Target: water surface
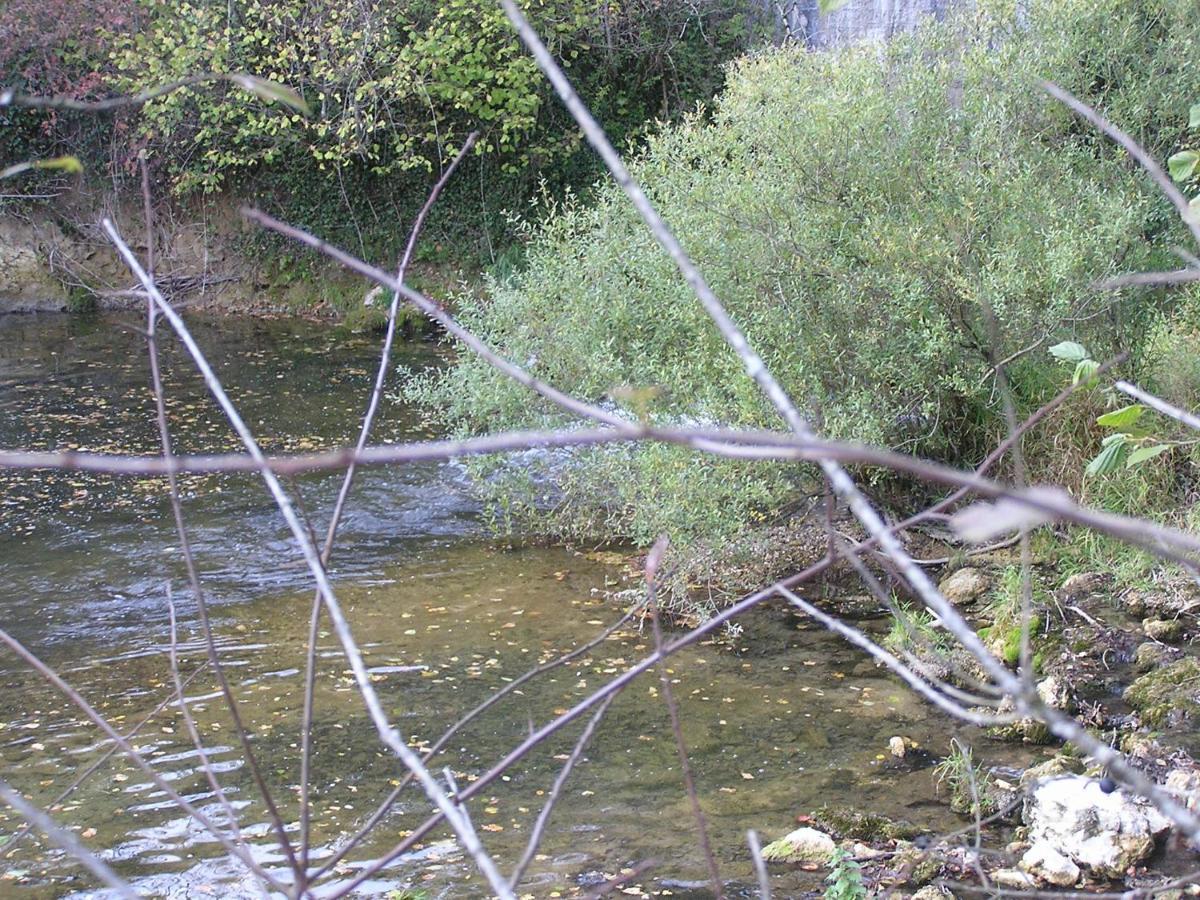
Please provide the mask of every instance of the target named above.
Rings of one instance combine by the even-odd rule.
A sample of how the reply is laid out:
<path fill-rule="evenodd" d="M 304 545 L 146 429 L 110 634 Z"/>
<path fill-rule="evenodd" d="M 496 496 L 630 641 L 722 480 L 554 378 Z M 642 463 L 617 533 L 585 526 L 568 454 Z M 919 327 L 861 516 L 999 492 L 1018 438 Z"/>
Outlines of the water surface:
<path fill-rule="evenodd" d="M 458 716 L 529 668 L 580 646 L 623 612 L 609 594 L 637 583 L 612 554 L 532 547 L 507 549 L 490 540 L 459 465 L 431 463 L 361 472 L 334 559 L 334 579 L 388 712 L 413 746 L 426 747 Z M 782 608 L 752 614 L 738 641 L 697 646 L 671 659 L 671 674 L 718 861 L 734 895 L 752 892 L 746 829 L 772 840 L 824 802 L 876 810 L 934 828 L 950 826 L 928 770 L 898 767 L 886 756 L 888 738 L 899 733 L 942 753 L 954 731 L 868 662 Z M 180 605 L 180 674 L 191 676 L 206 658 L 161 482 L 61 473 L 0 472 L 0 620 L 61 671 L 118 727 L 130 728 L 170 695 L 167 586 Z M 301 671 L 311 593 L 286 528 L 254 475 L 185 478 L 185 507 L 204 582 L 214 605 L 218 646 L 264 774 L 295 837 Z M 657 677 L 637 679 L 616 701 L 569 784 L 520 893 L 533 897 L 576 896 L 598 881 L 647 864 L 633 884 L 645 892 L 698 897 L 704 873 Z M 0 317 L 0 446 L 154 453 L 158 446 L 139 319 L 104 316 L 96 319 Z M 197 318 L 191 325 L 249 422 L 270 452 L 313 450 L 351 442 L 373 375 L 377 340 L 313 323 Z M 155 785 L 125 760 L 103 765 L 54 815 L 144 891 L 157 896 L 257 896 L 211 838 L 179 816 Z M 355 830 L 403 773 L 380 749 L 334 637 L 322 631 L 315 728 L 313 840 L 318 864 Z M 9 653 L 0 657 L 0 763 L 7 779 L 45 806 L 106 747 L 92 726 Z M 456 736 L 437 763 L 468 784 L 530 732 L 653 649 L 647 630 L 632 624 L 578 661 L 529 683 Z M 507 865 L 518 857 L 551 783 L 580 730 L 577 724 L 540 748 L 470 806 L 488 848 Z M 209 670 L 186 688 L 207 752 L 258 858 L 273 868 L 283 862 Z M 486 893 L 445 832 L 439 832 L 362 887 L 364 897 L 411 885 L 434 897 L 479 897 Z M 164 351 L 172 425 L 181 452 L 233 451 L 237 444 L 179 350 Z M 156 715 L 134 741 L 176 789 L 219 819 L 221 814 L 176 704 Z M 11 854 L 0 890 L 27 896 L 91 895 L 91 879 L 60 852 L 31 840 Z M 337 872 L 348 879 L 422 820 L 428 806 L 414 790 Z M 321 534 L 336 490 L 337 475 L 314 475 L 291 484 Z M 388 399 L 375 438 L 387 442 L 429 436 L 411 409 Z M 820 875 L 785 870 L 775 875 L 778 897 L 820 889 Z M 418 369 L 440 363 L 436 347 L 410 344 L 399 351 L 400 364 Z M 15 829 L 17 817 L 5 811 L 0 829 Z"/>

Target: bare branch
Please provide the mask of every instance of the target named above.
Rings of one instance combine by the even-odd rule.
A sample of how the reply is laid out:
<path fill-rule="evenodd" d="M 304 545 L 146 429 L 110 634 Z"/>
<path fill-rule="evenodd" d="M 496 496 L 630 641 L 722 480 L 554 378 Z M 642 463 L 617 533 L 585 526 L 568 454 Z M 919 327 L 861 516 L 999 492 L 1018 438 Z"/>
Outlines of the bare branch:
<path fill-rule="evenodd" d="M 28 821 L 44 832 L 49 838 L 79 862 L 101 881 L 113 889 L 120 896 L 129 900 L 139 900 L 140 895 L 125 881 L 118 876 L 108 865 L 88 850 L 74 835 L 57 825 L 52 818 L 28 802 L 5 781 L 0 780 L 0 797 Z"/>
<path fill-rule="evenodd" d="M 172 514 L 183 560 L 199 618 L 209 663 L 212 668 L 257 791 L 262 799 L 278 843 L 293 871 L 299 873 L 298 862 L 276 803 L 263 776 L 240 713 L 239 707 L 225 673 L 215 641 L 207 606 L 207 599 L 201 583 L 184 517 L 177 477 L 174 472 L 168 472 L 167 476 Z M 173 454 L 160 368 L 157 338 L 157 317 L 154 302 L 147 300 L 147 343 L 158 432 L 164 460 L 169 460 Z M 207 764 L 204 768 L 228 818 L 236 841 L 241 841 L 236 815 Z M 181 710 L 194 733 L 194 726 L 180 692 Z M 168 602 L 174 636 L 174 609 L 168 586 Z M 204 748 L 197 742 L 197 750 L 204 760 Z M 173 644 L 170 665 L 175 666 Z"/>
<path fill-rule="evenodd" d="M 731 317 L 615 151 L 604 132 L 571 87 L 569 81 L 513 0 L 500 0 L 507 16 L 585 135 L 660 245 L 670 256 L 723 337 L 743 363 L 746 372 L 797 435 L 808 439 L 813 432 Z M 833 488 L 884 551 L 892 559 L 911 588 L 932 611 L 936 612 L 956 639 L 978 659 L 985 672 L 1000 685 L 1015 685 L 1009 672 L 939 591 L 924 571 L 914 563 L 877 512 L 839 464 L 831 459 L 822 459 L 817 461 Z"/>
<path fill-rule="evenodd" d="M 567 653 L 527 671 L 492 694 L 449 727 L 442 735 L 421 757 L 426 763 L 444 748 L 458 731 L 514 691 L 532 679 L 562 666 L 586 654 L 604 642 L 645 607 L 645 600 L 632 607 L 616 621 L 587 642 Z M 321 869 L 314 875 L 314 879 L 328 872 L 370 832 L 392 807 L 412 778 L 411 772 L 394 789 L 353 837 L 346 841 L 343 847 L 322 863 Z M 385 866 L 391 854 L 387 854 L 379 860 L 364 867 L 346 887 L 349 892 L 368 879 Z"/>
<path fill-rule="evenodd" d="M 59 806 L 93 774 L 119 751 L 119 747 L 114 744 L 87 766 L 47 807 L 51 812 Z M 170 692 L 143 718 L 122 736 L 127 740 L 132 739 L 161 712 L 175 701 L 175 694 Z M 30 832 L 30 826 L 27 822 L 3 845 L 3 852 L 6 857 L 11 857 L 18 844 Z M 207 669 L 209 661 L 205 660 L 182 681 L 182 685 L 186 687 Z"/>
<path fill-rule="evenodd" d="M 1185 269 L 1157 272 L 1133 273 L 1097 282 L 1092 286 L 1098 290 L 1115 290 L 1132 286 L 1165 286 L 1189 284 L 1200 280 L 1200 269 Z"/>
<path fill-rule="evenodd" d="M 568 395 L 537 379 L 520 367 L 501 357 L 470 332 L 463 328 L 435 302 L 379 269 L 360 260 L 302 230 L 286 224 L 254 209 L 242 208 L 242 215 L 248 219 L 312 248 L 371 280 L 400 294 L 453 337 L 502 373 L 560 407 L 579 416 L 598 421 L 619 429 L 629 429 L 629 422 L 598 406 L 586 403 Z"/>
<path fill-rule="evenodd" d="M 209 390 L 260 469 L 261 475 L 290 530 L 320 591 L 335 632 L 341 642 L 360 694 L 381 741 L 399 757 L 410 770 L 414 771 L 430 799 L 441 811 L 482 873 L 502 900 L 511 900 L 512 895 L 499 871 L 478 840 L 466 819 L 389 721 L 368 674 L 360 651 L 315 548 L 277 477 L 269 468 L 259 446 L 183 321 L 165 300 L 109 220 L 105 219 L 102 226 L 126 263 L 141 282 L 163 316 L 170 324 L 193 359 Z"/>
<path fill-rule="evenodd" d="M 762 854 L 762 850 L 757 832 L 751 828 L 747 833 L 747 840 L 759 887 L 759 894 L 760 900 L 771 900 L 771 891 L 769 875 Z"/>
<path fill-rule="evenodd" d="M 306 656 L 303 708 L 301 726 L 300 821 L 300 864 L 298 874 L 302 883 L 308 876 L 310 812 L 309 796 L 312 749 L 312 728 L 317 660 L 316 645 L 320 618 L 321 600 L 320 592 L 316 592 L 313 600 Z M 355 450 L 356 454 L 365 450 L 378 408 L 389 368 L 401 295 L 394 291 L 388 312 L 387 327 L 374 383 L 363 418 Z M 416 217 L 397 271 L 396 280 L 402 284 L 426 218 L 446 184 L 475 143 L 479 133 L 473 131 L 433 189 Z M 328 567 L 344 508 L 354 480 L 356 467 L 352 462 L 347 468 L 335 502 L 321 554 L 322 565 Z"/>
<path fill-rule="evenodd" d="M 675 699 L 663 652 L 664 643 L 657 598 L 657 570 L 668 545 L 668 538 L 664 534 L 656 542 L 647 557 L 646 572 L 648 603 L 656 652 L 659 658 L 658 665 L 661 695 L 668 711 L 669 719 L 676 746 L 685 788 L 696 826 L 700 847 L 706 863 L 715 898 L 721 900 L 723 896 L 722 880 L 712 848 L 705 815 L 700 803 L 682 729 L 678 705 Z"/>
<path fill-rule="evenodd" d="M 558 774 L 547 797 L 546 801 L 535 822 L 524 852 L 515 867 L 509 881 L 510 887 L 515 891 L 534 856 L 543 837 L 551 814 L 565 785 L 604 716 L 616 698 L 614 694 L 603 702 L 588 722 Z"/>
<path fill-rule="evenodd" d="M 178 807 L 212 835 L 225 850 L 252 870 L 273 890 L 286 891 L 280 882 L 263 869 L 247 850 L 233 842 L 199 809 L 182 796 L 138 751 L 127 739 L 123 736 L 76 690 L 55 671 L 4 629 L 0 629 L 0 641 L 79 709 L 140 770 Z"/>

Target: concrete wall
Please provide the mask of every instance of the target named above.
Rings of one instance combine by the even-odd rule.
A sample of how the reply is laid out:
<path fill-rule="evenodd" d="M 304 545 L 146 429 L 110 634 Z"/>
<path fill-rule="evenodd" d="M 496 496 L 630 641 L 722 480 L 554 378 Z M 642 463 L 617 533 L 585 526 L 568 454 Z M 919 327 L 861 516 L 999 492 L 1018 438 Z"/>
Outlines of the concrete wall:
<path fill-rule="evenodd" d="M 813 48 L 829 48 L 869 40 L 885 40 L 897 33 L 914 30 L 925 17 L 941 18 L 951 8 L 967 4 L 971 0 L 850 0 L 844 6 L 826 15 L 820 14 L 817 0 L 755 0 L 763 14 L 771 17 L 775 24 L 777 39 L 801 42 Z"/>

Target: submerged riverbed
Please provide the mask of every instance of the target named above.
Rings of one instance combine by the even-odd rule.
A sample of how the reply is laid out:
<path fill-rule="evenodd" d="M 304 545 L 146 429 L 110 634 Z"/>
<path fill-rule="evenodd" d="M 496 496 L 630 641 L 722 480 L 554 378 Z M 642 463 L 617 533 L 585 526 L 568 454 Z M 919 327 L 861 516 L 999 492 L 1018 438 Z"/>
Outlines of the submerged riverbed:
<path fill-rule="evenodd" d="M 588 641 L 623 612 L 607 595 L 632 583 L 614 555 L 535 547 L 506 549 L 489 538 L 461 467 L 452 462 L 363 471 L 353 492 L 331 569 L 387 711 L 414 746 L 431 744 L 452 721 L 511 679 Z M 927 769 L 901 767 L 887 756 L 888 739 L 897 733 L 940 755 L 957 728 L 841 643 L 780 608 L 755 612 L 734 644 L 695 646 L 670 662 L 687 742 L 723 876 L 749 893 L 753 880 L 745 838 L 748 827 L 773 840 L 822 803 L 876 811 L 937 831 L 955 827 Z M 58 669 L 120 728 L 131 728 L 170 694 L 167 585 L 179 603 L 181 672 L 189 676 L 205 658 L 162 482 L 60 473 L 0 472 L 0 623 Z M 185 511 L 215 615 L 217 640 L 266 777 L 289 822 L 295 821 L 303 657 L 311 592 L 282 522 L 256 476 L 184 478 Z M 633 885 L 684 897 L 705 876 L 657 677 L 646 674 L 618 697 L 569 784 L 520 893 L 533 896 L 574 896 L 604 878 L 647 864 Z M 0 317 L 0 447 L 156 453 L 157 445 L 140 318 Z M 312 450 L 351 442 L 372 380 L 378 340 L 311 323 L 199 318 L 191 326 L 249 422 L 271 453 Z M 54 815 L 141 889 L 162 896 L 256 896 L 214 844 L 127 761 L 104 764 Z M 403 772 L 380 749 L 333 635 L 322 632 L 315 723 L 313 839 L 317 864 L 364 821 Z M 8 652 L 0 656 L 0 763 L 7 779 L 41 805 L 48 804 L 107 746 L 79 714 Z M 540 725 L 652 650 L 649 633 L 628 625 L 591 654 L 527 684 L 457 735 L 437 762 L 468 783 Z M 580 730 L 576 726 L 531 754 L 470 808 L 487 846 L 507 867 L 518 857 L 547 792 Z M 256 854 L 269 867 L 283 863 L 211 676 L 206 670 L 186 691 L 220 780 L 227 786 Z M 437 897 L 477 897 L 485 893 L 470 864 L 441 831 L 363 886 L 364 896 L 407 886 Z M 171 419 L 179 452 L 234 450 L 236 443 L 179 350 L 170 347 L 164 357 Z M 206 810 L 217 810 L 178 709 L 167 706 L 134 741 L 175 788 Z M 47 845 L 27 841 L 5 859 L 0 895 L 23 885 L 21 896 L 87 895 L 94 883 L 78 866 Z M 415 789 L 338 871 L 347 879 L 423 820 L 427 806 Z M 322 534 L 339 476 L 321 474 L 291 484 Z M 409 408 L 388 399 L 374 434 L 379 442 L 429 436 Z M 775 875 L 780 897 L 820 888 L 821 874 L 790 871 Z M 402 346 L 398 362 L 415 369 L 439 364 L 436 347 Z M 19 819 L 6 809 L 0 829 L 11 834 Z"/>

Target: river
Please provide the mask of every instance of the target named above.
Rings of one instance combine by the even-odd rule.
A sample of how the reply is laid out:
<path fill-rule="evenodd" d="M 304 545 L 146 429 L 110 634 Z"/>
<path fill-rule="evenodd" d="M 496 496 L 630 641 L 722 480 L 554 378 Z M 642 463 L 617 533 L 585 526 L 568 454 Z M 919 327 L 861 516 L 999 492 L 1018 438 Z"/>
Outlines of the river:
<path fill-rule="evenodd" d="M 460 465 L 434 463 L 363 471 L 353 492 L 331 571 L 386 707 L 410 743 L 432 742 L 462 713 L 522 672 L 583 644 L 623 612 L 608 594 L 636 583 L 616 554 L 500 543 L 490 536 Z M 877 811 L 933 829 L 954 827 L 929 769 L 898 764 L 887 755 L 888 739 L 897 733 L 943 754 L 956 730 L 855 652 L 783 608 L 749 615 L 739 639 L 695 646 L 670 662 L 689 752 L 730 896 L 754 893 L 745 830 L 755 827 L 767 841 L 795 828 L 796 817 L 827 803 Z M 170 695 L 168 589 L 178 604 L 180 670 L 188 677 L 205 659 L 162 481 L 52 472 L 0 472 L 0 622 L 65 676 L 118 727 L 130 728 Z M 286 529 L 257 476 L 185 477 L 184 504 L 202 577 L 215 613 L 215 636 L 267 780 L 289 824 L 296 820 L 297 736 L 310 588 Z M 520 893 L 532 897 L 576 896 L 601 879 L 646 865 L 625 890 L 699 897 L 704 873 L 657 678 L 647 674 L 619 696 L 570 781 Z M 0 317 L 0 447 L 156 453 L 157 445 L 141 318 L 114 314 L 92 317 Z M 373 375 L 379 340 L 316 322 L 193 317 L 190 324 L 249 423 L 270 453 L 313 450 L 352 442 Z M 212 840 L 179 813 L 131 762 L 107 762 L 55 811 L 55 817 L 146 894 L 172 897 L 257 895 Z M 333 635 L 322 631 L 315 725 L 313 837 L 317 863 L 358 827 L 402 772 L 379 748 Z M 10 653 L 0 654 L 0 759 L 5 778 L 41 805 L 48 805 L 107 745 L 82 716 Z M 630 625 L 575 662 L 530 682 L 457 735 L 437 762 L 468 783 L 539 725 L 651 650 L 649 632 Z M 516 859 L 578 729 L 573 727 L 528 757 L 470 808 L 486 846 L 508 866 Z M 273 868 L 283 862 L 210 674 L 205 670 L 186 689 L 209 754 L 259 860 Z M 362 886 L 363 897 L 418 887 L 428 898 L 485 895 L 471 865 L 442 831 Z M 163 358 L 171 421 L 180 452 L 235 450 L 237 443 L 179 348 L 167 340 Z M 2 858 L 0 896 L 101 896 L 90 876 L 53 846 L 28 840 Z M 195 804 L 217 811 L 178 708 L 168 705 L 134 740 L 158 771 Z M 367 843 L 336 869 L 344 882 L 423 819 L 428 806 L 412 790 Z M 339 476 L 300 478 L 290 485 L 322 535 Z M 389 396 L 374 435 L 379 442 L 431 436 L 411 409 Z M 821 889 L 821 874 L 782 870 L 773 876 L 777 897 Z M 441 364 L 439 349 L 420 342 L 399 348 L 398 364 L 417 369 Z M 20 820 L 5 809 L 0 830 L 11 835 Z"/>

